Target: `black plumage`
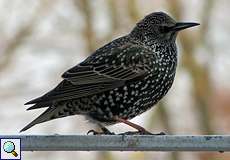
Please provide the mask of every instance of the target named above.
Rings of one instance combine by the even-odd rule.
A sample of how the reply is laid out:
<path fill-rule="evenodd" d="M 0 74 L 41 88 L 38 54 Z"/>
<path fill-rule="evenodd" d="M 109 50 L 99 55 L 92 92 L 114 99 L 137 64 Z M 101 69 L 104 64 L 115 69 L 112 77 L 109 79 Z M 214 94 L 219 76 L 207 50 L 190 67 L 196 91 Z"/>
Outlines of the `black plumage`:
<path fill-rule="evenodd" d="M 48 107 L 46 111 L 24 128 L 21 130 L 23 131 L 39 123 L 62 117 L 79 114 L 84 115 L 89 119 L 103 128 L 106 125 L 121 122 L 125 123 L 141 131 L 145 130 L 141 127 L 126 121 L 148 110 L 162 98 L 168 91 L 172 85 L 176 71 L 177 61 L 177 51 L 175 42 L 178 31 L 190 27 L 198 25 L 197 23 L 178 23 L 166 14 L 162 12 L 156 12 L 148 15 L 136 25 L 130 33 L 107 44 L 97 50 L 90 56 L 86 60 L 65 72 L 62 76 L 64 80 L 54 89 L 42 96 L 26 103 L 26 104 L 35 104 L 27 110 Z"/>

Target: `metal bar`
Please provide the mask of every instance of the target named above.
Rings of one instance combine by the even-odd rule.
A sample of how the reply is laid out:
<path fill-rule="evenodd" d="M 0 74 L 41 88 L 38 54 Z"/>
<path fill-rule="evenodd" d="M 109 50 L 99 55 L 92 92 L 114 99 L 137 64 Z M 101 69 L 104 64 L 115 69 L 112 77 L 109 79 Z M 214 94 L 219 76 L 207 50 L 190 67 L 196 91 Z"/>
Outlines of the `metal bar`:
<path fill-rule="evenodd" d="M 183 136 L 177 135 L 164 135 L 160 136 L 148 135 L 89 135 L 0 135 L 0 138 L 20 138 L 21 140 L 22 151 L 220 151 L 218 152 L 230 151 L 230 135 L 206 135 L 202 136 L 184 135 Z"/>

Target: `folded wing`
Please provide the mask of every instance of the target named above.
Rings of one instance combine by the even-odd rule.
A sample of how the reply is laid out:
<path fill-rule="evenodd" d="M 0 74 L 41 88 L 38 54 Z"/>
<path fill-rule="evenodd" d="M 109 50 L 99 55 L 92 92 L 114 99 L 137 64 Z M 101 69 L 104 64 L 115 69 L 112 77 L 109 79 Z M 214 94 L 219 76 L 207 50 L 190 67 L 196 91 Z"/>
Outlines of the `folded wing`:
<path fill-rule="evenodd" d="M 88 62 L 86 63 L 83 62 L 67 71 L 62 75 L 64 79 L 58 86 L 43 96 L 28 102 L 27 104 L 36 104 L 29 109 L 41 108 L 43 102 L 45 106 L 46 105 L 53 101 L 59 101 L 78 98 L 96 94 L 119 87 L 123 86 L 127 81 L 131 81 L 140 78 L 144 78 L 148 70 L 143 63 L 138 63 L 131 65 L 127 65 L 121 64 L 117 65 L 111 64 L 112 65 L 102 63 L 98 64 Z M 119 48 L 119 52 L 124 52 L 122 53 L 130 57 L 128 51 L 127 47 L 131 47 L 127 44 L 125 47 Z M 140 50 L 140 46 L 132 46 L 132 55 L 135 56 Z"/>

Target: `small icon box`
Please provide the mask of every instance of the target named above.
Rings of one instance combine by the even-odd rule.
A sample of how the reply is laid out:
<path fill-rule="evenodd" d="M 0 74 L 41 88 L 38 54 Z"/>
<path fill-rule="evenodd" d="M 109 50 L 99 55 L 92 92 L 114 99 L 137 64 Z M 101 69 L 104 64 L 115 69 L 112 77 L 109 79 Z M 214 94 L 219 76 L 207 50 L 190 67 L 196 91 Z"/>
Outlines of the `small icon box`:
<path fill-rule="evenodd" d="M 19 139 L 14 139 L 2 138 L 0 142 L 1 146 L 1 151 L 0 160 L 21 160 L 21 140 Z"/>

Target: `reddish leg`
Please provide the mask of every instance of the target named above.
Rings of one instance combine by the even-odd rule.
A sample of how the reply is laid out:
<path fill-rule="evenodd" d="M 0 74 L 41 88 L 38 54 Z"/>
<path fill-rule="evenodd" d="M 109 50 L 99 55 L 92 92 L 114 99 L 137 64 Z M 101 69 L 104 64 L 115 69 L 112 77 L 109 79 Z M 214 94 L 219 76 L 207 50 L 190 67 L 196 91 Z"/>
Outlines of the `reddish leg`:
<path fill-rule="evenodd" d="M 138 132 L 127 132 L 122 134 L 141 134 L 156 135 L 165 135 L 165 133 L 161 132 L 157 134 L 154 134 L 148 131 L 142 127 L 136 124 L 124 119 L 118 117 L 114 117 L 114 120 L 119 121 L 117 122 L 123 123 L 132 127 L 138 130 Z"/>

